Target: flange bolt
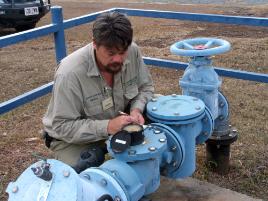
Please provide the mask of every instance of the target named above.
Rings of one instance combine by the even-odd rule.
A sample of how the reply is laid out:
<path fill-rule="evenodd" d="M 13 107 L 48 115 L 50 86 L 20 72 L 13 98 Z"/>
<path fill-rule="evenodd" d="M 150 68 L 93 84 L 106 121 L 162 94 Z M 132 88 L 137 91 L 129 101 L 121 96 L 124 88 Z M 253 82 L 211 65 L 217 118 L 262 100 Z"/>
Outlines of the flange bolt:
<path fill-rule="evenodd" d="M 63 172 L 63 176 L 65 177 L 69 177 L 70 176 L 70 172 L 66 170 L 64 171 Z"/>
<path fill-rule="evenodd" d="M 18 186 L 14 186 L 12 190 L 13 193 L 16 193 L 18 190 Z"/>
<path fill-rule="evenodd" d="M 159 142 L 163 143 L 167 141 L 166 140 L 165 138 L 161 138 L 160 137 Z"/>
<path fill-rule="evenodd" d="M 155 151 L 156 149 L 156 147 L 149 147 L 148 150 L 151 151 Z"/>

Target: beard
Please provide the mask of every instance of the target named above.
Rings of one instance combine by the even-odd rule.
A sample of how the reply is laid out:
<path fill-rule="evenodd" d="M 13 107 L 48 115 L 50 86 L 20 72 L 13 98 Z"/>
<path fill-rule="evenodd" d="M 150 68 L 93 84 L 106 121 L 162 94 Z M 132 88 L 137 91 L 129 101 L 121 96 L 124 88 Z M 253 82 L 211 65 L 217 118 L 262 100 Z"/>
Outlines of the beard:
<path fill-rule="evenodd" d="M 104 69 L 107 70 L 105 71 L 113 74 L 115 74 L 121 71 L 123 64 L 124 63 L 115 62 L 117 63 L 112 63 L 105 66 L 104 65 Z"/>

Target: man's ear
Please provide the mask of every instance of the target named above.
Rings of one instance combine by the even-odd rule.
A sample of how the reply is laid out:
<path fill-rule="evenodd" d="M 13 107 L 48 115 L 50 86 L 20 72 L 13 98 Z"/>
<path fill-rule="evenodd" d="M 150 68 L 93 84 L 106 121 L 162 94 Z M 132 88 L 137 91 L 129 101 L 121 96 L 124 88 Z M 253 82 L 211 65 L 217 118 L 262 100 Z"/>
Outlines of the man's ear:
<path fill-rule="evenodd" d="M 93 37 L 92 42 L 93 40 L 93 46 L 95 50 L 97 46 L 95 41 Z"/>

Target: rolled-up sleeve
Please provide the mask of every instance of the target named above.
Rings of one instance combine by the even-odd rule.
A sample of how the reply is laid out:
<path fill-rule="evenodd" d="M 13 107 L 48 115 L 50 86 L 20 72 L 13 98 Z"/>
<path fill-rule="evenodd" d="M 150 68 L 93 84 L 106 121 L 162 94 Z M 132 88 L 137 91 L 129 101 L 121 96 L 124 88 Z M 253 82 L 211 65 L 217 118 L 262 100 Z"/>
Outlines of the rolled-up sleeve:
<path fill-rule="evenodd" d="M 152 78 L 148 68 L 147 67 L 144 63 L 143 60 L 142 55 L 139 49 L 138 47 L 136 56 L 138 71 L 137 81 L 138 87 L 138 94 L 131 102 L 131 110 L 135 108 L 136 108 L 143 112 L 146 104 L 148 101 L 152 99 L 154 91 L 154 88 Z"/>

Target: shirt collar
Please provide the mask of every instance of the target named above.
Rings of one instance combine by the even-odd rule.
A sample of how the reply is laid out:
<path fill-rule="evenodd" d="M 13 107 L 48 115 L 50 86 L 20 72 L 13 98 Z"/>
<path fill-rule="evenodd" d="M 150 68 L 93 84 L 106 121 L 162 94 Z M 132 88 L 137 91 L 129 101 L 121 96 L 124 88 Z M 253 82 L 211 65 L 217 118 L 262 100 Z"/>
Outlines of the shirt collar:
<path fill-rule="evenodd" d="M 89 60 L 88 65 L 89 63 L 87 74 L 89 77 L 94 76 L 98 76 L 100 75 L 96 62 L 94 54 L 94 50 L 93 43 L 90 43 L 89 46 Z"/>
<path fill-rule="evenodd" d="M 93 43 L 90 43 L 89 46 L 89 60 L 88 65 L 89 63 L 87 74 L 87 76 L 91 77 L 92 76 L 100 76 L 100 73 L 95 59 Z M 127 57 L 123 64 L 123 66 L 121 72 L 124 72 L 126 69 L 127 64 L 131 63 L 130 62 L 130 61 Z"/>

